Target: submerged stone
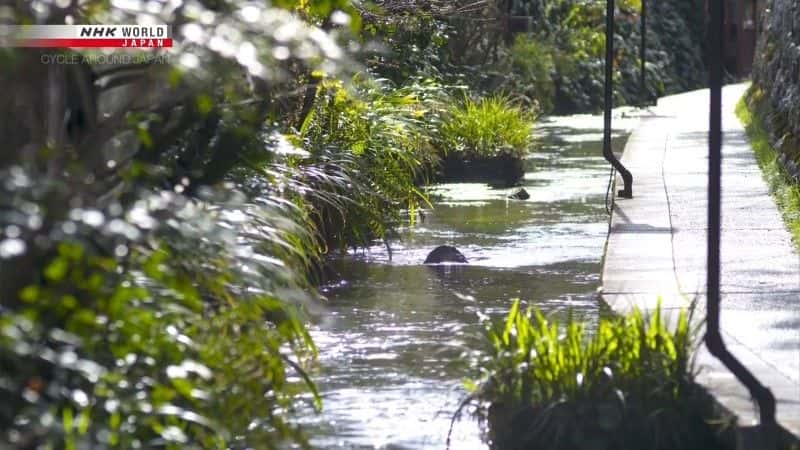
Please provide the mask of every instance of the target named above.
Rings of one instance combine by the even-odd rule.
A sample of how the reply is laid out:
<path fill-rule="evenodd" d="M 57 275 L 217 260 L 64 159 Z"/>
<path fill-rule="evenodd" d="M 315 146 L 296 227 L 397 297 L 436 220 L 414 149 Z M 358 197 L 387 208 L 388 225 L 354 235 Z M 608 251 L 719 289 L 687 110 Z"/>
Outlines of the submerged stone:
<path fill-rule="evenodd" d="M 468 262 L 464 255 L 459 250 L 452 246 L 442 245 L 430 252 L 424 262 L 424 264 L 453 263 L 466 263 Z"/>
<path fill-rule="evenodd" d="M 523 188 L 520 188 L 508 196 L 508 198 L 512 199 L 521 200 L 527 200 L 530 198 L 530 194 Z"/>

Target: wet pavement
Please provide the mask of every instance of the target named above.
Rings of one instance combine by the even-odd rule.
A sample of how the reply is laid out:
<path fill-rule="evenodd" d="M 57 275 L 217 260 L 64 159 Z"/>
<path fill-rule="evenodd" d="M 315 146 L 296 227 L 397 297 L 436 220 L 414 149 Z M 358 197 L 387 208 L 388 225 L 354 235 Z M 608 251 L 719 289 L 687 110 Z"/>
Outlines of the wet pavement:
<path fill-rule="evenodd" d="M 630 137 L 621 161 L 634 175 L 634 199 L 616 199 L 603 272 L 603 298 L 614 310 L 624 312 L 635 306 L 645 310 L 654 308 L 661 296 L 662 306 L 674 312 L 685 307 L 694 299 L 704 306 L 707 214 L 707 167 L 708 91 L 702 90 L 661 99 Z M 733 112 L 747 85 L 741 84 L 726 87 L 723 91 L 722 245 L 722 299 L 721 328 L 728 347 L 762 382 L 769 386 L 778 400 L 777 415 L 779 423 L 796 437 L 800 431 L 800 259 L 760 172 L 742 126 Z M 757 412 L 745 388 L 702 346 L 698 352 L 699 381 L 729 410 L 738 416 L 740 424 L 749 425 L 757 420 Z"/>

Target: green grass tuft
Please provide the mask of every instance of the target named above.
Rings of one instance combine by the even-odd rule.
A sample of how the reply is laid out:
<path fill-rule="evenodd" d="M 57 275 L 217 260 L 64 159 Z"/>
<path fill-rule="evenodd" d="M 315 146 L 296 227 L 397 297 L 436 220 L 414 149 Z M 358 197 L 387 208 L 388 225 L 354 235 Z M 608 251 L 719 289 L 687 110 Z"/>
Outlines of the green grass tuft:
<path fill-rule="evenodd" d="M 760 113 L 761 104 L 763 98 L 762 91 L 756 87 L 751 87 L 747 94 L 737 103 L 736 114 L 744 125 L 763 176 L 775 201 L 781 212 L 785 223 L 792 236 L 795 246 L 800 250 L 800 185 L 792 182 L 787 172 L 778 160 L 779 154 L 773 147 L 769 135 L 762 119 L 765 115 Z"/>
<path fill-rule="evenodd" d="M 694 382 L 691 355 L 695 332 L 691 329 L 689 314 L 681 312 L 675 324 L 669 324 L 659 308 L 649 316 L 636 311 L 625 317 L 601 318 L 595 330 L 589 331 L 586 325 L 570 318 L 564 324 L 549 319 L 534 309 L 523 310 L 517 299 L 504 322 L 486 324 L 489 349 L 478 365 L 484 379 L 473 386 L 474 398 L 479 402 L 478 417 L 487 425 L 493 448 L 508 449 L 539 448 L 566 450 L 590 448 L 615 449 L 716 449 L 713 433 L 704 420 L 699 392 Z"/>
<path fill-rule="evenodd" d="M 442 144 L 446 152 L 456 151 L 463 154 L 468 158 L 491 158 L 506 154 L 521 158 L 527 154 L 531 147 L 533 138 L 531 138 L 536 115 L 513 104 L 511 100 L 503 96 L 492 96 L 475 101 L 468 98 L 460 105 L 451 106 L 447 119 L 442 125 L 441 132 Z"/>

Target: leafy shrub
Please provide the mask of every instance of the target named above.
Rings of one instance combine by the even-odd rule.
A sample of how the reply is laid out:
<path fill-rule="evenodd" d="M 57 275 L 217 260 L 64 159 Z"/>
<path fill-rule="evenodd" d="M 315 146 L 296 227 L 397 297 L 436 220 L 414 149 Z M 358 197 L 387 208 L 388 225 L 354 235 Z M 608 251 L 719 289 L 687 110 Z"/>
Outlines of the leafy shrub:
<path fill-rule="evenodd" d="M 453 106 L 449 109 L 447 119 L 441 127 L 441 143 L 444 153 L 455 152 L 463 158 L 491 158 L 505 154 L 520 158 L 525 157 L 531 146 L 535 114 L 513 104 L 506 96 L 493 96 L 476 100 L 465 98 L 464 102 Z"/>
<path fill-rule="evenodd" d="M 563 325 L 545 318 L 540 312 L 529 309 L 523 312 L 517 300 L 513 305 L 504 323 L 486 324 L 490 349 L 479 365 L 484 378 L 475 389 L 475 396 L 482 404 L 477 413 L 488 426 L 494 447 L 503 449 L 528 448 L 569 449 L 705 449 L 712 435 L 700 415 L 690 361 L 692 335 L 687 314 L 681 313 L 673 330 L 669 328 L 659 309 L 648 318 L 637 311 L 622 318 L 601 318 L 595 331 L 589 335 L 584 325 L 571 319 Z"/>
<path fill-rule="evenodd" d="M 296 400 L 296 393 L 315 388 L 310 382 L 293 385 L 287 381 L 316 352 L 301 320 L 301 306 L 310 303 L 301 274 L 307 258 L 302 244 L 309 236 L 299 225 L 294 208 L 276 198 L 251 201 L 238 193 L 215 193 L 210 190 L 200 198 L 189 198 L 171 191 L 144 192 L 129 208 L 113 202 L 107 209 L 73 208 L 65 218 L 57 219 L 47 233 L 39 232 L 39 241 L 53 241 L 52 249 L 32 248 L 30 252 L 44 251 L 40 265 L 32 267 L 35 277 L 20 292 L 18 301 L 7 297 L 0 326 L 0 384 L 2 440 L 19 449 L 45 444 L 58 448 L 96 447 L 101 448 L 204 448 L 250 446 L 270 448 L 287 439 L 305 442 L 287 413 Z M 19 184 L 2 194 L 4 210 L 31 211 L 25 202 L 41 186 L 26 182 L 22 169 L 14 169 Z M 27 235 L 24 216 L 2 216 Z M 17 263 L 33 264 L 29 254 Z"/>
<path fill-rule="evenodd" d="M 282 181 L 259 169 L 284 164 L 283 148 L 273 136 L 273 118 L 289 122 L 283 96 L 297 72 L 324 69 L 332 76 L 342 73 L 347 57 L 331 35 L 312 23 L 346 4 L 339 0 L 311 6 L 304 2 L 280 1 L 282 7 L 235 0 L 175 9 L 134 2 L 122 5 L 96 1 L 89 9 L 52 1 L 18 3 L 5 11 L 8 19 L 20 23 L 168 23 L 180 37 L 164 64 L 111 66 L 86 64 L 42 65 L 42 49 L 5 50 L 0 57 L 0 81 L 14 88 L 0 100 L 0 253 L 0 448 L 48 448 L 270 448 L 307 445 L 292 415 L 296 401 L 320 401 L 303 370 L 317 352 L 304 326 L 315 293 L 305 274 L 321 250 L 302 205 L 294 204 Z M 245 194 L 239 171 L 257 172 L 258 188 Z"/>
<path fill-rule="evenodd" d="M 367 62 L 371 67 L 401 83 L 408 66 L 428 74 L 436 74 L 449 83 L 458 78 L 480 95 L 490 95 L 501 92 L 540 106 L 543 112 L 569 113 L 599 111 L 603 104 L 605 3 L 580 0 L 522 1 L 507 2 L 496 0 L 476 3 L 464 0 L 453 2 L 378 2 L 384 9 L 366 19 L 381 41 L 388 42 L 398 58 L 378 57 Z M 629 104 L 661 95 L 701 87 L 705 79 L 705 66 L 703 62 L 704 17 L 691 2 L 668 0 L 651 4 L 648 24 L 647 79 L 644 94 L 639 84 L 640 0 L 625 0 L 617 3 L 614 66 L 615 104 Z"/>
<path fill-rule="evenodd" d="M 554 75 L 555 68 L 553 55 L 555 51 L 550 43 L 546 43 L 540 39 L 535 39 L 527 34 L 521 34 L 516 37 L 513 45 L 510 50 L 510 59 L 512 71 L 516 76 L 512 78 L 512 85 L 504 84 L 503 91 L 526 95 L 529 105 L 543 111 L 552 111 L 554 107 L 555 92 Z"/>

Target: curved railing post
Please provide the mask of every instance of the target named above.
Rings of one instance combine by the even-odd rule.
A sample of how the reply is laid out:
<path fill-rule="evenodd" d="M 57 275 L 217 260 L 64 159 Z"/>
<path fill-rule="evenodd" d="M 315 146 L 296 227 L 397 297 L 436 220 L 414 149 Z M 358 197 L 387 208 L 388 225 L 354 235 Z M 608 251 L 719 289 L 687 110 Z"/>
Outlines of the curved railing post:
<path fill-rule="evenodd" d="M 633 178 L 631 174 L 617 158 L 613 152 L 611 140 L 611 131 L 612 119 L 611 112 L 613 104 L 613 73 L 614 33 L 614 15 L 615 9 L 614 0 L 607 0 L 606 23 L 606 46 L 605 71 L 604 126 L 603 155 L 608 162 L 621 174 L 624 182 L 624 188 L 618 192 L 618 197 L 629 198 L 633 198 L 632 187 Z"/>
<path fill-rule="evenodd" d="M 709 132 L 708 138 L 709 150 L 707 265 L 707 309 L 705 343 L 710 353 L 721 361 L 748 390 L 759 406 L 761 425 L 774 425 L 776 412 L 775 399 L 771 391 L 758 380 L 726 347 L 720 331 L 720 254 L 721 198 L 721 163 L 722 129 L 721 116 L 722 110 L 723 44 L 724 16 L 723 0 L 710 0 L 710 21 L 709 46 L 710 60 L 709 75 L 710 97 Z"/>

